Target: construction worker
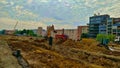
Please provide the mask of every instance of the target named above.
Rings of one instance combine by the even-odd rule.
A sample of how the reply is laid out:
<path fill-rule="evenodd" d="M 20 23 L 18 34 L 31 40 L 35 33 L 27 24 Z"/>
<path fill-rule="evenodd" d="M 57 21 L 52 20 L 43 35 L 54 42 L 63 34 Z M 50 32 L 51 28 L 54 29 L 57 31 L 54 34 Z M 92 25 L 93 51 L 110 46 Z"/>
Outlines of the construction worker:
<path fill-rule="evenodd" d="M 49 45 L 52 46 L 53 41 L 53 37 L 50 36 L 49 39 Z"/>
<path fill-rule="evenodd" d="M 105 47 L 105 48 L 109 50 L 108 43 L 109 43 L 109 39 L 103 39 L 103 44 Z"/>

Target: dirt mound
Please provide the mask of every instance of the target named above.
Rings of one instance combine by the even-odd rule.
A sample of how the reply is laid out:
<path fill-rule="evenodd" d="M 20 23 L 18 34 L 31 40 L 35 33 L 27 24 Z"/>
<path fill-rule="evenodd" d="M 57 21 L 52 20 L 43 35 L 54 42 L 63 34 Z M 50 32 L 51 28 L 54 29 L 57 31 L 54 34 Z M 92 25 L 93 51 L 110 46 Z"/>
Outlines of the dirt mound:
<path fill-rule="evenodd" d="M 35 39 L 34 42 L 39 42 L 37 43 L 45 42 L 47 40 L 43 39 Z"/>
<path fill-rule="evenodd" d="M 9 45 L 13 47 L 15 49 L 20 49 L 22 50 L 22 54 L 23 56 L 29 63 L 32 68 L 116 68 L 120 67 L 120 61 L 119 57 L 118 57 L 111 55 L 105 55 L 111 52 L 103 47 L 96 46 L 100 43 L 93 39 L 82 39 L 82 41 L 78 41 L 68 40 L 64 42 L 59 44 L 60 45 L 53 45 L 53 46 L 50 50 L 49 47 L 48 42 L 46 41 L 41 42 L 41 40 L 33 40 L 27 39 L 29 40 L 23 38 L 23 39 L 18 40 L 20 41 L 9 40 Z"/>
<path fill-rule="evenodd" d="M 75 48 L 78 48 L 84 50 L 96 52 L 99 52 L 104 53 L 109 51 L 103 47 L 98 46 L 96 46 L 100 43 L 93 39 L 82 39 L 82 41 L 77 41 L 77 42 L 72 40 L 68 40 L 66 41 L 62 44 L 60 45 L 67 46 Z"/>
<path fill-rule="evenodd" d="M 11 41 L 9 41 L 9 45 L 13 47 L 12 48 L 16 49 L 14 50 L 18 49 L 22 50 L 23 57 L 27 60 L 28 60 L 29 63 L 31 67 L 36 68 L 40 68 L 41 66 L 41 68 L 45 67 L 50 68 L 67 68 L 65 67 L 70 68 L 72 66 L 74 68 L 82 67 L 83 68 L 90 67 L 92 68 L 92 66 L 86 65 L 82 63 L 75 61 L 69 58 L 65 58 L 61 55 L 46 48 L 45 49 L 45 45 L 44 44 L 40 45 L 42 44 L 37 45 L 39 44 L 36 45 L 35 43 L 33 46 L 33 43 L 27 41 L 27 42 L 22 40 L 22 41 L 17 42 Z"/>
<path fill-rule="evenodd" d="M 95 52 L 99 52 L 104 53 L 110 51 L 104 48 L 106 47 L 102 46 L 103 47 L 98 46 L 96 46 L 100 43 L 93 39 L 83 39 L 79 44 L 78 42 L 78 46 L 81 46 L 78 48 L 83 49 L 89 51 Z"/>
<path fill-rule="evenodd" d="M 89 51 L 92 52 L 101 53 L 110 55 L 119 56 L 120 56 L 118 52 L 113 52 L 109 50 L 106 49 L 105 46 L 97 46 L 101 43 L 98 42 L 94 39 L 84 39 L 86 38 L 82 39 L 83 40 L 79 41 L 68 40 L 59 45 L 60 46 L 67 46 L 73 48 L 75 48 L 88 51 L 89 53 Z"/>
<path fill-rule="evenodd" d="M 68 39 L 70 40 L 67 40 L 60 45 L 66 46 L 73 47 L 77 46 L 77 43 L 75 41 Z"/>

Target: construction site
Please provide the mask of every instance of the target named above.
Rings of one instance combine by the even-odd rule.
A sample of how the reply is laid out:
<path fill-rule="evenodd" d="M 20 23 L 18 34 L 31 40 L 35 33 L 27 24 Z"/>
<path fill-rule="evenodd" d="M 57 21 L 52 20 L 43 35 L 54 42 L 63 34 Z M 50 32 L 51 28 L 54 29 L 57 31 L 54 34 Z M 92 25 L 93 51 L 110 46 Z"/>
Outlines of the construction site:
<path fill-rule="evenodd" d="M 22 56 L 25 62 L 22 62 L 18 57 L 16 61 L 18 64 L 17 66 L 19 65 L 23 68 L 120 68 L 120 45 L 118 44 L 109 43 L 108 45 L 112 48 L 112 50 L 108 50 L 103 46 L 96 46 L 99 45 L 99 42 L 94 39 L 89 39 L 85 38 L 80 41 L 75 41 L 70 39 L 64 40 L 66 41 L 57 40 L 53 39 L 53 43 L 52 46 L 50 46 L 48 40 L 47 40 L 44 38 L 40 38 L 28 36 L 18 36 L 2 35 L 4 36 L 0 36 L 0 40 L 1 40 L 0 44 L 0 48 L 3 45 L 9 48 L 10 49 L 3 49 L 1 48 L 0 50 L 2 50 L 0 54 L 2 55 L 3 53 L 3 56 L 1 56 L 0 57 L 0 68 L 5 68 L 4 64 L 5 65 L 10 66 L 7 64 L 11 64 L 9 62 L 12 62 L 11 66 L 13 66 L 12 64 L 14 64 L 14 60 L 13 59 L 9 60 L 1 60 L 5 57 L 4 56 L 8 55 L 6 58 L 10 58 L 9 55 L 11 55 L 12 55 L 12 53 L 17 50 L 20 50 Z M 4 52 L 3 50 L 7 51 L 7 50 L 11 50 L 8 52 L 13 52 L 11 53 L 9 54 Z M 9 63 L 3 63 L 3 61 L 5 61 Z M 11 67 L 14 68 L 18 68 L 20 67 Z M 8 68 L 10 67 L 5 67 Z"/>
<path fill-rule="evenodd" d="M 120 68 L 120 24 L 119 9 L 118 5 L 120 5 L 120 0 L 108 0 L 104 1 L 92 0 L 94 1 L 86 0 L 17 0 L 1 0 L 0 3 L 0 16 L 0 68 Z"/>

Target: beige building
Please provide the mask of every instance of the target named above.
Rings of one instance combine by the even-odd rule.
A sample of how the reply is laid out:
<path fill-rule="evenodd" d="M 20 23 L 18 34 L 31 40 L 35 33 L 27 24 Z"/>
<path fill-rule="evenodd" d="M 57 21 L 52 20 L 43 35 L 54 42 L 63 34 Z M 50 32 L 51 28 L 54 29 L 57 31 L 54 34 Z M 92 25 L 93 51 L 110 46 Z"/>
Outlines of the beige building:
<path fill-rule="evenodd" d="M 48 34 L 51 34 L 50 36 L 52 36 L 53 38 L 55 38 L 55 35 L 61 35 L 64 34 L 64 35 L 67 35 L 69 39 L 72 39 L 72 40 L 80 40 L 80 38 L 82 33 L 88 33 L 88 26 L 78 26 L 78 28 L 77 29 L 56 29 L 54 30 L 54 26 L 49 26 L 47 27 L 47 32 L 48 32 Z M 55 31 L 55 32 L 54 32 Z"/>
<path fill-rule="evenodd" d="M 39 36 L 44 36 L 42 37 L 46 36 L 46 29 L 45 31 L 42 27 L 38 27 L 38 29 L 34 32 Z"/>
<path fill-rule="evenodd" d="M 15 32 L 15 30 L 5 30 L 5 34 L 8 35 L 13 35 Z"/>
<path fill-rule="evenodd" d="M 57 34 L 62 35 L 62 34 L 67 35 L 69 39 L 76 40 L 77 40 L 77 29 L 63 29 L 65 30 L 61 29 L 62 30 L 58 29 L 54 31 L 58 32 L 57 33 L 51 32 L 51 36 L 55 38 L 56 33 Z"/>
<path fill-rule="evenodd" d="M 77 40 L 77 29 L 66 29 L 65 31 L 64 29 L 64 34 L 68 36 L 70 38 L 68 39 Z"/>
<path fill-rule="evenodd" d="M 42 35 L 42 29 L 43 31 L 42 27 L 38 27 L 37 32 L 38 37 L 39 36 Z"/>
<path fill-rule="evenodd" d="M 77 37 L 79 41 L 80 39 L 82 34 L 84 33 L 88 33 L 88 26 L 78 26 L 78 27 L 77 31 L 78 29 Z"/>

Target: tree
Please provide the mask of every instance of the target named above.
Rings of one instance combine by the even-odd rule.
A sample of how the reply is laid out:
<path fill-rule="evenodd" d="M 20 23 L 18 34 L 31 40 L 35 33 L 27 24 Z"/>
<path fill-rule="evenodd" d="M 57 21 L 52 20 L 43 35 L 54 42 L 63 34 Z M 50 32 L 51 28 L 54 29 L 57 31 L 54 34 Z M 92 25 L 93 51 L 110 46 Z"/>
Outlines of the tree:
<path fill-rule="evenodd" d="M 37 36 L 37 34 L 34 34 L 33 30 L 28 30 L 24 29 L 22 30 L 18 30 L 14 33 L 17 35 L 18 34 L 31 36 Z"/>
<path fill-rule="evenodd" d="M 29 30 L 26 30 L 26 34 L 29 35 Z"/>
<path fill-rule="evenodd" d="M 88 38 L 88 34 L 86 33 L 82 33 L 81 36 L 81 38 Z"/>
<path fill-rule="evenodd" d="M 38 35 L 34 34 L 33 30 L 26 30 L 26 34 L 29 36 L 36 36 Z"/>
<path fill-rule="evenodd" d="M 96 38 L 97 41 L 102 42 L 104 38 L 105 39 L 108 39 L 110 41 L 114 41 L 115 37 L 115 35 L 109 34 L 110 35 L 102 34 L 98 34 Z"/>
<path fill-rule="evenodd" d="M 1 34 L 5 34 L 5 30 L 3 30 L 2 29 Z"/>
<path fill-rule="evenodd" d="M 35 33 L 31 30 L 29 30 L 29 34 L 27 35 L 33 36 L 34 34 Z"/>
<path fill-rule="evenodd" d="M 23 33 L 26 33 L 26 29 L 23 29 Z"/>

